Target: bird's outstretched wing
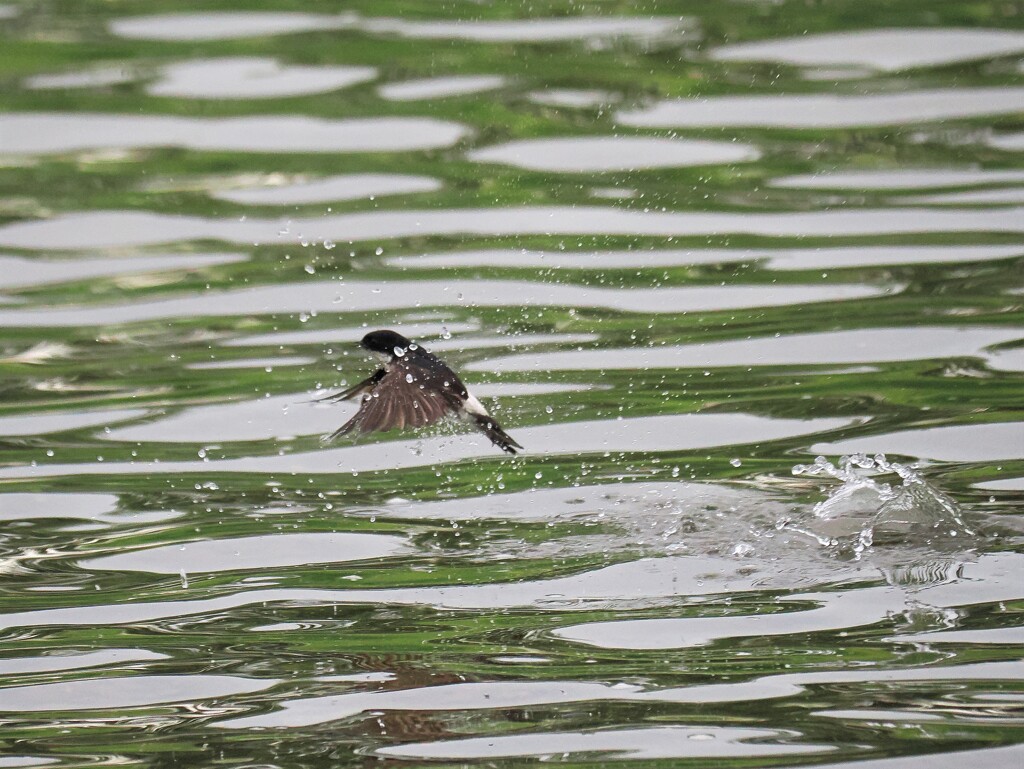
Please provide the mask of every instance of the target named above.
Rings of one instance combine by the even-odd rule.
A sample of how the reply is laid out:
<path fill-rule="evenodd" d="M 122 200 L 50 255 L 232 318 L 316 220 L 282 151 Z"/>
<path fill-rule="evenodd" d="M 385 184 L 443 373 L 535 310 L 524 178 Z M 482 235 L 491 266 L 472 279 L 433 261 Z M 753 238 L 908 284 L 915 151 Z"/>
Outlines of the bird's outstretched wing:
<path fill-rule="evenodd" d="M 367 386 L 370 379 L 352 389 L 352 396 L 360 391 L 365 392 L 358 413 L 330 436 L 328 440 L 357 431 L 361 434 L 407 427 L 423 427 L 435 423 L 457 407 L 458 400 L 433 387 L 425 386 L 429 373 L 413 363 L 403 359 L 395 362 L 374 384 Z"/>
<path fill-rule="evenodd" d="M 354 386 L 337 393 L 332 393 L 313 400 L 320 402 L 326 401 L 337 402 L 350 399 L 358 395 L 371 392 L 376 385 L 387 373 L 384 368 L 380 368 L 369 377 Z"/>

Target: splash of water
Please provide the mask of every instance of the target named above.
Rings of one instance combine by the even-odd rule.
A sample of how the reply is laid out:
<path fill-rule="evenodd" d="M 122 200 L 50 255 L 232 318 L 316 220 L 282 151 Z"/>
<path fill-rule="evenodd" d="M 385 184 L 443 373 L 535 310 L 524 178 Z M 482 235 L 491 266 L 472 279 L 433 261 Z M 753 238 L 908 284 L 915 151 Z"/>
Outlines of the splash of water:
<path fill-rule="evenodd" d="M 855 454 L 841 457 L 837 465 L 819 455 L 811 465 L 797 465 L 792 468 L 793 475 L 832 478 L 841 482 L 840 486 L 830 491 L 826 498 L 814 505 L 808 532 L 823 544 L 832 546 L 850 544 L 856 557 L 875 544 L 888 541 L 930 543 L 936 540 L 974 535 L 973 531 L 965 524 L 960 509 L 954 500 L 924 479 L 914 468 L 890 461 L 882 454 L 873 455 Z M 900 483 L 890 483 L 879 478 L 888 475 L 896 475 Z"/>

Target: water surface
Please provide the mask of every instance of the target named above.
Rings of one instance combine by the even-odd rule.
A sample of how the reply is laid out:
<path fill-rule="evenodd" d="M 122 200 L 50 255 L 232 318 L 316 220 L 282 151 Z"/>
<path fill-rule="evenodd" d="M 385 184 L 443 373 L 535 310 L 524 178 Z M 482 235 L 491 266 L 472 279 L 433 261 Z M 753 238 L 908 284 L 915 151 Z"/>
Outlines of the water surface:
<path fill-rule="evenodd" d="M 1017 766 L 1024 758 L 1024 621 L 1024 155 L 1023 19 L 1011 3 L 610 3 L 315 3 L 19 2 L 0 4 L 0 593 L 0 766 L 414 767 L 824 767 L 850 769 Z M 323 442 L 359 405 L 322 399 L 375 370 L 357 340 L 380 327 L 397 329 L 445 358 L 525 450 L 511 458 L 462 424 Z"/>

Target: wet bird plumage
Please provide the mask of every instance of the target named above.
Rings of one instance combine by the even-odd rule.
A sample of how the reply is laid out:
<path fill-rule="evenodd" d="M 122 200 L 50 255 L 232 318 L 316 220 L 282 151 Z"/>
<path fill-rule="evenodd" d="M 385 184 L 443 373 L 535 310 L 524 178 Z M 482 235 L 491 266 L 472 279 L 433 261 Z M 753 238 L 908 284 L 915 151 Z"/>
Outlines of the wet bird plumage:
<path fill-rule="evenodd" d="M 363 381 L 339 393 L 328 396 L 325 400 L 340 401 L 362 396 L 359 412 L 329 436 L 329 440 L 355 432 L 360 434 L 406 428 L 420 428 L 436 423 L 449 414 L 456 415 L 470 422 L 502 450 L 512 454 L 522 447 L 503 430 L 446 364 L 428 351 L 394 331 L 382 330 L 366 334 L 360 344 L 384 360 L 384 365 Z"/>

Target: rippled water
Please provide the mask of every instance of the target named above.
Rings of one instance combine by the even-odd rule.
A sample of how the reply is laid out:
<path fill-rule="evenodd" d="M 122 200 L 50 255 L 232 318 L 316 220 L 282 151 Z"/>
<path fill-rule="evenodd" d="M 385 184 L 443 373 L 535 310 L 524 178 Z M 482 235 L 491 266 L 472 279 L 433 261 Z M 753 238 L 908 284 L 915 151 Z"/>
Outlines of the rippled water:
<path fill-rule="evenodd" d="M 0 4 L 0 602 L 0 766 L 142 766 L 645 766 L 1011 767 L 1024 760 L 1024 327 L 1024 23 L 1014 3 L 595 2 L 270 4 L 64 1 Z M 527 451 L 514 459 L 454 425 L 322 444 L 357 406 L 316 401 L 320 392 L 364 377 L 373 364 L 355 344 L 369 328 L 396 328 L 449 360 Z"/>

